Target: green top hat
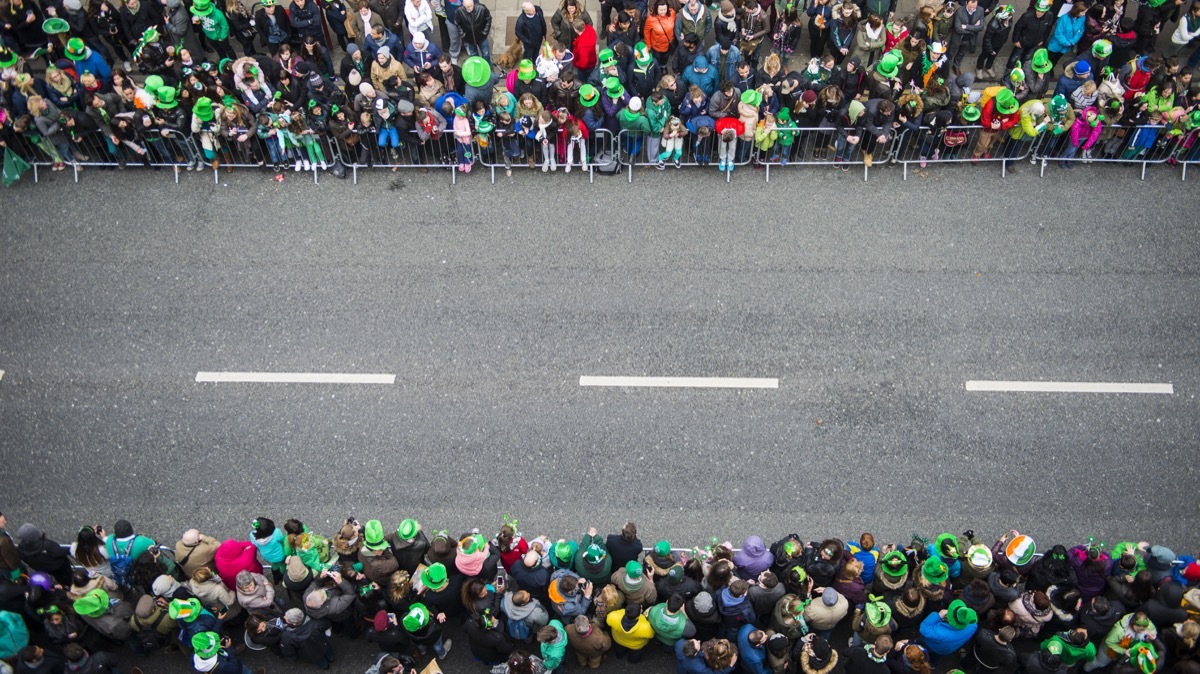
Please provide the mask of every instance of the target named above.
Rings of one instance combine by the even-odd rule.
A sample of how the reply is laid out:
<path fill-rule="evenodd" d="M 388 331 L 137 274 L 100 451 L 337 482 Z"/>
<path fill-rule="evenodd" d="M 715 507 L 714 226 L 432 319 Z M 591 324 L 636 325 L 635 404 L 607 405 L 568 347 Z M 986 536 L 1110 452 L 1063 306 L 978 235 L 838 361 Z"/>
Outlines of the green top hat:
<path fill-rule="evenodd" d="M 490 66 L 486 60 L 479 56 L 471 56 L 463 63 L 462 70 L 464 82 L 468 85 L 476 88 L 485 86 L 491 77 L 491 70 Z"/>

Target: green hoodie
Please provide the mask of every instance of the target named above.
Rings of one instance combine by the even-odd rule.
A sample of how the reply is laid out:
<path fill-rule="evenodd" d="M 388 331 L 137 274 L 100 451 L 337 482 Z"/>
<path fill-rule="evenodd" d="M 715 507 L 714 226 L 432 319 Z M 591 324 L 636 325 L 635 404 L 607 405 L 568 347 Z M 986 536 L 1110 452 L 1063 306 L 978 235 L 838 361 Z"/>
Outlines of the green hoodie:
<path fill-rule="evenodd" d="M 549 626 L 554 628 L 558 633 L 556 637 L 553 641 L 541 644 L 541 657 L 546 671 L 551 672 L 560 666 L 565 655 L 568 642 L 566 633 L 561 622 L 556 619 L 548 621 Z"/>
<path fill-rule="evenodd" d="M 683 637 L 687 624 L 686 615 L 681 611 L 673 615 L 667 613 L 667 606 L 665 602 L 651 607 L 648 612 L 648 618 L 658 640 L 669 646 L 674 646 L 677 641 Z"/>
<path fill-rule="evenodd" d="M 621 129 L 633 132 L 630 135 L 638 136 L 651 131 L 650 123 L 646 116 L 640 112 L 634 112 L 627 107 L 620 110 L 617 116 Z"/>

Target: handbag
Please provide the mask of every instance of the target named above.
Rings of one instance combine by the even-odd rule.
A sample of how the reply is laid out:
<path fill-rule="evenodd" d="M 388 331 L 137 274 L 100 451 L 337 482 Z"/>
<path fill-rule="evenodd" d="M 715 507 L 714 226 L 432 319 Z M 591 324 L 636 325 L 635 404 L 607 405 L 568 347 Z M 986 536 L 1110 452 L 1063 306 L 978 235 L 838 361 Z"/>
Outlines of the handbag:
<path fill-rule="evenodd" d="M 943 136 L 943 144 L 947 147 L 957 147 L 965 144 L 968 139 L 968 133 L 964 130 L 951 130 L 945 132 Z"/>

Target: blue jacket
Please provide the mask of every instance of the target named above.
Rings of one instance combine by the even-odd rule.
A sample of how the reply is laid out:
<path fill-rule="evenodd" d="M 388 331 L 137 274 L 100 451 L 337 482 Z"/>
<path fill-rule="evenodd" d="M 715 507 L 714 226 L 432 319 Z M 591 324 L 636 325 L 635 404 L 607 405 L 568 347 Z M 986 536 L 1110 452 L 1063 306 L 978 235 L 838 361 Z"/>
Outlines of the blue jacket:
<path fill-rule="evenodd" d="M 99 81 L 106 82 L 110 80 L 111 76 L 111 68 L 95 50 L 88 48 L 88 53 L 86 58 L 79 61 L 75 62 L 75 69 L 77 74 L 81 75 L 86 71 L 94 75 Z"/>
<path fill-rule="evenodd" d="M 1047 47 L 1048 51 L 1059 53 L 1066 53 L 1083 37 L 1086 21 L 1086 14 L 1078 17 L 1072 17 L 1068 14 L 1059 18 L 1055 26 Z"/>
<path fill-rule="evenodd" d="M 681 639 L 675 643 L 676 665 L 675 670 L 677 674 L 729 674 L 733 671 L 734 667 L 730 667 L 722 670 L 714 670 L 708 667 L 702 654 L 698 654 L 690 657 L 683 654 L 683 646 L 687 639 Z"/>
<path fill-rule="evenodd" d="M 748 639 L 750 634 L 757 629 L 752 623 L 742 627 L 739 632 L 737 641 L 739 661 L 743 669 L 750 674 L 768 674 L 772 671 L 765 665 L 765 647 L 751 645 Z"/>
<path fill-rule="evenodd" d="M 743 58 L 739 48 L 735 45 L 731 45 L 728 53 L 726 57 L 726 66 L 724 72 L 719 73 L 719 79 L 724 80 L 734 81 L 738 80 L 738 76 L 737 69 Z M 712 65 L 714 69 L 718 68 L 720 61 L 720 46 L 714 43 L 708 50 L 706 56 L 707 61 Z"/>
<path fill-rule="evenodd" d="M 954 653 L 971 640 L 977 630 L 977 624 L 969 625 L 962 629 L 956 629 L 940 617 L 938 613 L 932 613 L 921 622 L 920 632 L 928 649 L 937 656 L 945 656 Z"/>
<path fill-rule="evenodd" d="M 705 56 L 701 55 L 696 57 L 692 65 L 685 70 L 682 78 L 685 85 L 697 85 L 708 98 L 716 91 L 719 83 L 719 77 L 715 67 L 711 66 Z M 702 73 L 697 71 L 698 67 L 707 70 Z"/>

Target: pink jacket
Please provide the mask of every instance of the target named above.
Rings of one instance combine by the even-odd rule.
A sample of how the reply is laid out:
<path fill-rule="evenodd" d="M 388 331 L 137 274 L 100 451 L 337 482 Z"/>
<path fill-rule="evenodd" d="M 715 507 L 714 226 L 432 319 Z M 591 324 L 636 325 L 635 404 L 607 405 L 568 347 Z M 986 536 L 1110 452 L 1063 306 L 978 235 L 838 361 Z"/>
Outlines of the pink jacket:
<path fill-rule="evenodd" d="M 1091 149 L 1097 141 L 1103 129 L 1103 122 L 1099 123 L 1094 127 L 1090 126 L 1086 118 L 1089 112 L 1098 113 L 1097 107 L 1091 106 L 1078 113 L 1070 130 L 1070 141 L 1073 146 L 1085 150 Z"/>
<path fill-rule="evenodd" d="M 248 541 L 225 540 L 218 548 L 215 554 L 214 561 L 217 572 L 225 586 L 231 589 L 235 589 L 236 577 L 241 570 L 246 570 L 252 573 L 262 574 L 263 568 L 257 557 L 257 549 L 254 544 Z"/>

